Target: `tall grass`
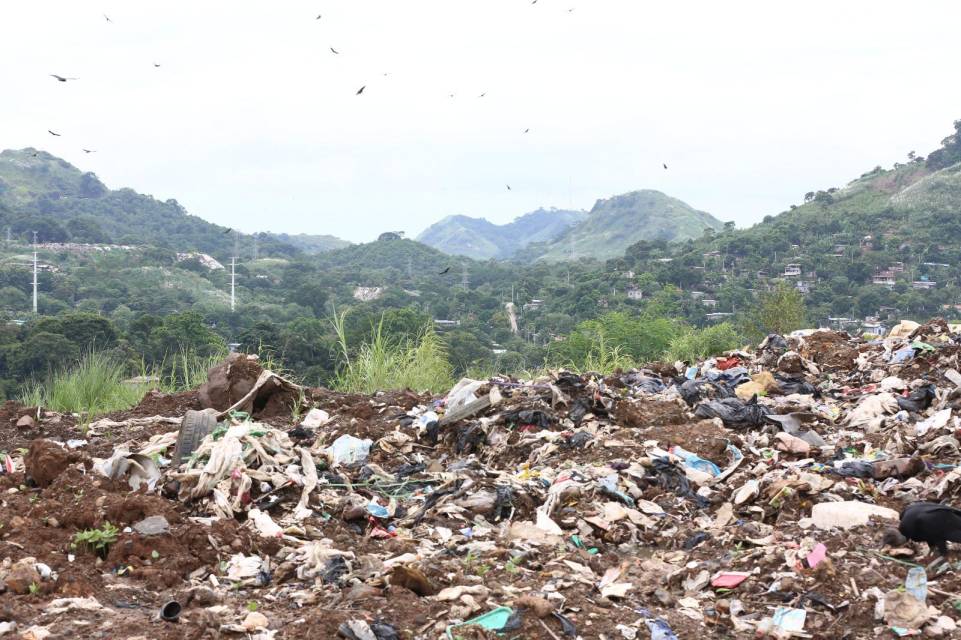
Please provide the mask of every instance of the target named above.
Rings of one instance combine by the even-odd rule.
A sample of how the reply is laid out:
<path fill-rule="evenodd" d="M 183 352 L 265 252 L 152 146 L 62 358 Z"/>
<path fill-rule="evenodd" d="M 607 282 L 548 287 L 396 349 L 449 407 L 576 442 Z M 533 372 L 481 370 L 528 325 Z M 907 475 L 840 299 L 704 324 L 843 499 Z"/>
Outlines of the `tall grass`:
<path fill-rule="evenodd" d="M 347 341 L 345 327 L 346 311 L 332 318 L 331 323 L 337 335 L 341 361 L 340 369 L 333 382 L 334 388 L 343 391 L 369 394 L 378 391 L 409 388 L 418 391 L 440 392 L 449 389 L 452 384 L 452 369 L 447 357 L 446 347 L 429 324 L 415 340 L 398 340 L 385 335 L 383 328 L 383 318 L 372 330 L 370 338 L 355 349 Z"/>
<path fill-rule="evenodd" d="M 145 362 L 141 362 L 141 371 L 144 376 L 156 376 L 159 380 L 158 388 L 167 393 L 174 393 L 194 389 L 207 381 L 208 370 L 222 361 L 227 355 L 226 348 L 207 355 L 202 355 L 192 348 L 181 346 L 179 350 L 171 355 L 165 357 L 160 363 L 152 369 L 148 368 Z"/>
<path fill-rule="evenodd" d="M 22 404 L 30 406 L 42 406 L 59 412 L 83 414 L 88 419 L 103 414 L 132 407 L 138 403 L 150 385 L 143 384 L 124 384 L 128 368 L 116 358 L 102 352 L 91 351 L 86 353 L 71 365 L 52 373 L 45 382 L 28 386 L 18 399 Z"/>
<path fill-rule="evenodd" d="M 634 367 L 634 361 L 624 350 L 621 345 L 613 345 L 607 339 L 604 331 L 597 331 L 592 337 L 590 347 L 580 359 L 571 361 L 567 364 L 567 368 L 576 373 L 596 372 L 603 374 L 610 374 L 617 370 L 626 370 Z"/>

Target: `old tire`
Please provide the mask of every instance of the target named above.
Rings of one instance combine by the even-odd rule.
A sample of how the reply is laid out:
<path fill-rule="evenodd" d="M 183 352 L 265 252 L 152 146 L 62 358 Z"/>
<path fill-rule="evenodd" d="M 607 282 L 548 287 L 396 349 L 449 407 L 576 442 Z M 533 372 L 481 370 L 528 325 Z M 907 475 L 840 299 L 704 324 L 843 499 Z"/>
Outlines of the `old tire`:
<path fill-rule="evenodd" d="M 200 411 L 188 410 L 183 418 L 173 454 L 172 466 L 176 468 L 186 459 L 190 457 L 204 439 L 217 425 L 217 420 L 213 411 Z"/>

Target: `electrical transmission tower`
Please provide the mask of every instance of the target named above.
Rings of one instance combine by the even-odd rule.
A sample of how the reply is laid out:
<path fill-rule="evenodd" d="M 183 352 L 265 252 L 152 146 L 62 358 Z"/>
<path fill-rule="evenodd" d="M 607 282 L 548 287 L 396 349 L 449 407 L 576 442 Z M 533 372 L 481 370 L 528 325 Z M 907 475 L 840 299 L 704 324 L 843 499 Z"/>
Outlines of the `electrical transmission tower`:
<path fill-rule="evenodd" d="M 236 257 L 231 257 L 231 284 L 230 305 L 231 311 L 234 312 L 235 310 L 235 288 L 236 274 L 235 270 L 236 262 Z"/>

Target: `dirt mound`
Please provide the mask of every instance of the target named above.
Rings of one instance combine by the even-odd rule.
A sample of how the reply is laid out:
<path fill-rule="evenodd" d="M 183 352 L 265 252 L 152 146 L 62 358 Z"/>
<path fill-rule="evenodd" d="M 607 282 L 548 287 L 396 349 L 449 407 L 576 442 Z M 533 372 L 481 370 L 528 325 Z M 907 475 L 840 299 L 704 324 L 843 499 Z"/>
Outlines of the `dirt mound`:
<path fill-rule="evenodd" d="M 289 417 L 300 400 L 299 388 L 276 375 L 264 380 L 259 380 L 264 371 L 257 358 L 239 353 L 233 353 L 223 362 L 210 369 L 208 373 L 208 380 L 197 390 L 200 408 L 212 408 L 222 412 L 234 407 L 239 411 L 245 411 L 257 419 L 266 420 Z"/>
<path fill-rule="evenodd" d="M 165 393 L 155 390 L 151 390 L 146 393 L 138 405 L 128 411 L 112 414 L 108 417 L 115 420 L 122 420 L 130 418 L 141 418 L 157 416 L 175 417 L 184 415 L 189 410 L 198 410 L 202 408 L 198 391 L 194 390 L 171 394 Z"/>
<path fill-rule="evenodd" d="M 850 337 L 845 333 L 832 331 L 817 331 L 804 338 L 800 351 L 802 356 L 814 362 L 823 368 L 830 370 L 845 370 L 853 368 L 856 359 L 858 355 L 858 349 L 851 341 Z"/>
<path fill-rule="evenodd" d="M 32 441 L 28 452 L 24 459 L 25 468 L 27 477 L 31 479 L 40 487 L 47 487 L 70 465 L 79 462 L 84 459 L 83 455 L 76 452 L 71 452 L 54 442 L 42 439 Z"/>

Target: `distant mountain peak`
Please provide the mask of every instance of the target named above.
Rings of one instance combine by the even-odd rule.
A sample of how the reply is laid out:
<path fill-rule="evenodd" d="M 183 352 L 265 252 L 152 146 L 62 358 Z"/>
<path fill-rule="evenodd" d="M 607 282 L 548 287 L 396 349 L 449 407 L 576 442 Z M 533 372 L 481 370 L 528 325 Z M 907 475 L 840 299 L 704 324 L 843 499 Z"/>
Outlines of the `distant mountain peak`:
<path fill-rule="evenodd" d="M 573 211 L 553 208 L 549 209 L 541 208 L 519 216 L 509 223 L 497 225 L 481 217 L 473 217 L 460 214 L 449 215 L 429 227 L 417 237 L 417 241 L 452 255 L 461 255 L 481 260 L 510 258 L 532 243 L 548 241 L 583 220 L 587 214 L 582 211 Z"/>

